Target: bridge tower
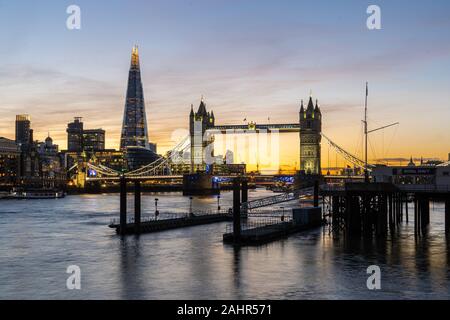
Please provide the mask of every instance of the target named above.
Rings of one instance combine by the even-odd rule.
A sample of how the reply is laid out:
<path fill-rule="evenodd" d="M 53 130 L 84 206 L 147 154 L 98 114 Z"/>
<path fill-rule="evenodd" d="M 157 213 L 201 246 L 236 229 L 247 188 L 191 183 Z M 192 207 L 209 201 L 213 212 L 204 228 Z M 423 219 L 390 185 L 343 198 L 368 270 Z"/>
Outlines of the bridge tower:
<path fill-rule="evenodd" d="M 214 111 L 208 112 L 203 97 L 202 98 L 197 112 L 194 113 L 193 106 L 191 104 L 190 121 L 191 156 L 191 173 L 207 171 L 206 163 L 212 163 L 212 161 L 206 161 L 214 156 L 213 144 L 214 138 L 212 134 L 208 134 L 207 130 L 214 127 L 215 123 Z"/>
<path fill-rule="evenodd" d="M 321 175 L 321 142 L 322 116 L 317 99 L 315 107 L 311 96 L 308 105 L 305 111 L 302 99 L 300 113 L 300 170 L 307 174 L 316 175 Z"/>

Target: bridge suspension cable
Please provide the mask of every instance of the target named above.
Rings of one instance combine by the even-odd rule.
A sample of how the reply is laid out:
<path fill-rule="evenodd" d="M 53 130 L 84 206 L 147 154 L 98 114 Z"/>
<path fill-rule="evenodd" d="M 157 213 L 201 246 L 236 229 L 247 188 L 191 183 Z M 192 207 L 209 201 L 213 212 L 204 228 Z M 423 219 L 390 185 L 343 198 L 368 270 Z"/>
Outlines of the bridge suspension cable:
<path fill-rule="evenodd" d="M 153 162 L 147 165 L 125 174 L 126 177 L 134 177 L 148 175 L 164 175 L 166 174 L 171 175 L 171 163 L 177 163 L 180 158 L 180 153 L 184 153 L 190 147 L 190 143 L 186 145 L 186 141 L 190 141 L 190 137 L 186 136 L 172 149 L 168 151 L 164 157 L 159 158 Z"/>
<path fill-rule="evenodd" d="M 336 150 L 336 152 L 343 156 L 344 158 L 356 166 L 363 169 L 365 168 L 365 162 L 362 160 L 353 155 L 349 152 L 342 148 L 325 135 L 325 134 L 321 133 L 322 137 L 324 137 L 332 148 Z M 368 165 L 368 170 L 371 171 L 375 166 L 371 165 Z"/>

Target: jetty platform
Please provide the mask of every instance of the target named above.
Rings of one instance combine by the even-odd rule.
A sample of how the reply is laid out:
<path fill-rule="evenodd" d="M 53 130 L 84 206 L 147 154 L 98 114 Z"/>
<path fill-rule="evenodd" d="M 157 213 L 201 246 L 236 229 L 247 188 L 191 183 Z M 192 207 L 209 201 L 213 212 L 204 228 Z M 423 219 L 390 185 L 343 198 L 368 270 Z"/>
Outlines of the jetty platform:
<path fill-rule="evenodd" d="M 113 220 L 108 227 L 116 229 L 116 234 L 129 234 L 150 233 L 193 226 L 202 225 L 220 222 L 232 221 L 233 219 L 232 215 L 228 213 L 218 213 L 216 214 L 201 214 L 197 215 L 193 214 L 175 218 L 155 220 L 154 218 L 146 220 L 144 219 L 138 224 L 131 220 L 121 228 L 121 224 Z"/>

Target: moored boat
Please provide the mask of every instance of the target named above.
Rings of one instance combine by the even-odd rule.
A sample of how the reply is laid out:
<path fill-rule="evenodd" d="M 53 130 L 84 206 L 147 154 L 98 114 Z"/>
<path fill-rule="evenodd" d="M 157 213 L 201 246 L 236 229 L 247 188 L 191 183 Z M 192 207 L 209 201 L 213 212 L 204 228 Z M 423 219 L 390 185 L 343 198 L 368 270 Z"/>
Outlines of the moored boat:
<path fill-rule="evenodd" d="M 6 198 L 13 199 L 56 199 L 62 198 L 66 197 L 64 191 L 60 190 L 25 190 L 21 191 L 14 191 Z"/>

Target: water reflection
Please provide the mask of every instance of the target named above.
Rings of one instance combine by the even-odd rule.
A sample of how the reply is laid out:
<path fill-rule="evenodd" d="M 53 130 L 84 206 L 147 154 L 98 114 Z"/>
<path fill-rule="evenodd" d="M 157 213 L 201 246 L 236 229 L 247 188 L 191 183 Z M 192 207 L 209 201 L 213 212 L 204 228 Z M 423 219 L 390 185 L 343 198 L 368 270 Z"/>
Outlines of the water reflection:
<path fill-rule="evenodd" d="M 222 244 L 222 235 L 229 223 L 221 223 L 122 238 L 115 235 L 107 226 L 111 217 L 117 217 L 118 195 L 97 195 L 93 196 L 72 196 L 55 202 L 27 201 L 22 202 L 6 201 L 1 203 L 0 222 L 0 298 L 35 299 L 62 298 L 107 299 L 347 299 L 450 298 L 450 239 L 444 237 L 443 204 L 435 204 L 431 213 L 431 228 L 426 236 L 418 238 L 414 237 L 414 221 L 410 214 L 409 224 L 402 224 L 395 236 L 384 239 L 350 240 L 343 236 L 335 237 L 326 228 L 293 235 L 286 239 L 257 247 L 240 248 Z M 190 205 L 189 198 L 176 193 L 161 194 L 143 194 L 143 211 L 148 215 L 153 214 L 155 197 L 159 198 L 158 209 L 186 212 Z M 65 269 L 70 263 L 82 266 L 83 279 L 81 292 L 68 292 L 65 287 Z M 382 291 L 369 291 L 366 286 L 367 268 L 371 265 L 379 265 L 382 271 Z M 215 209 L 217 205 L 216 197 L 193 198 L 193 208 L 200 210 Z M 231 193 L 221 195 L 221 208 L 231 207 Z M 254 199 L 268 194 L 264 189 L 249 194 Z M 296 205 L 288 203 L 283 206 L 288 208 Z"/>
<path fill-rule="evenodd" d="M 120 259 L 120 264 L 119 281 L 122 287 L 121 294 L 121 299 L 137 299 L 145 297 L 145 286 L 143 288 L 141 279 L 145 277 L 145 274 L 142 274 L 142 269 L 139 262 L 141 258 L 141 253 L 140 236 L 132 236 L 128 237 L 121 237 L 118 247 Z"/>

